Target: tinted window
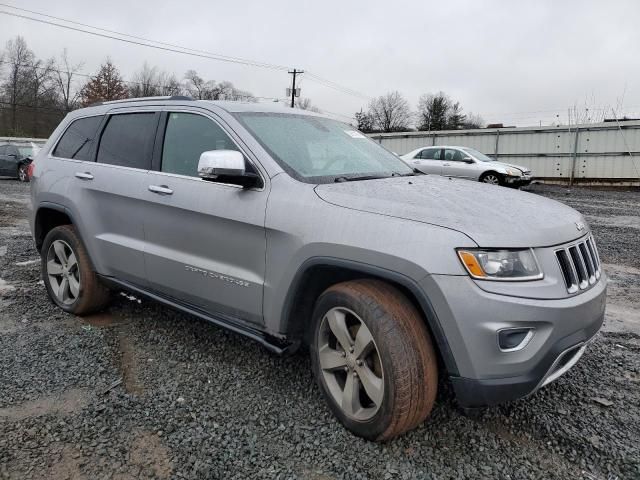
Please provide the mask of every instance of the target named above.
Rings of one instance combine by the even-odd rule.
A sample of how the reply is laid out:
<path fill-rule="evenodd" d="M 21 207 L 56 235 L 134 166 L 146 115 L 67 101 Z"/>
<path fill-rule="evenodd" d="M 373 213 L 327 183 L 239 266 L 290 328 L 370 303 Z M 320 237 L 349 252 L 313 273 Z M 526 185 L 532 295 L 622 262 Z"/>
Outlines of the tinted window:
<path fill-rule="evenodd" d="M 82 160 L 91 160 L 89 157 L 93 144 L 97 130 L 103 117 L 101 116 L 82 118 L 74 121 L 64 133 L 52 154 L 57 157 Z"/>
<path fill-rule="evenodd" d="M 97 161 L 102 163 L 149 170 L 151 166 L 151 156 L 156 126 L 156 113 L 133 113 L 131 114 L 120 114 L 111 116 L 101 137 L 98 150 Z"/>
<path fill-rule="evenodd" d="M 238 150 L 235 144 L 219 126 L 209 119 L 200 115 L 187 113 L 170 113 L 168 116 L 163 147 L 161 170 L 165 172 L 197 177 L 197 167 L 200 156 L 203 152 L 213 150 Z"/>

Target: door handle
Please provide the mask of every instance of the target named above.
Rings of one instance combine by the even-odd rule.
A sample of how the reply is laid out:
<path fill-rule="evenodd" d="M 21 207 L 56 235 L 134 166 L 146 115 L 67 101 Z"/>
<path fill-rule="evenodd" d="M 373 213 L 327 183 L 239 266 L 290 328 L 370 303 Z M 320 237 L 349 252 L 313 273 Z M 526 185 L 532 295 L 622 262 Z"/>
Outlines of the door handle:
<path fill-rule="evenodd" d="M 148 190 L 154 193 L 160 194 L 163 195 L 169 195 L 173 194 L 173 190 L 169 188 L 165 185 L 158 186 L 156 185 L 149 185 Z"/>
<path fill-rule="evenodd" d="M 443 163 L 443 166 L 450 166 L 450 163 Z"/>
<path fill-rule="evenodd" d="M 92 180 L 95 178 L 94 177 L 91 173 L 87 172 L 76 172 L 75 175 L 75 177 L 83 180 Z"/>

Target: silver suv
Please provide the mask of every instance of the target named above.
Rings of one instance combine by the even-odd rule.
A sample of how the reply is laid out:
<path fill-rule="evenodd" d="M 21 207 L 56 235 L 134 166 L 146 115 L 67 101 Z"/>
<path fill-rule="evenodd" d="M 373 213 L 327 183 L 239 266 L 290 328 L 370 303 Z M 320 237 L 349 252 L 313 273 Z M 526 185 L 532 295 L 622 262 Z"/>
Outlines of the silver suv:
<path fill-rule="evenodd" d="M 366 439 L 386 440 L 414 428 L 427 418 L 435 401 L 439 376 L 448 378 L 462 408 L 492 405 L 526 396 L 558 377 L 574 365 L 603 322 L 606 283 L 594 240 L 582 216 L 570 207 L 535 195 L 436 176 L 421 174 L 350 126 L 317 114 L 268 105 L 155 98 L 102 104 L 70 113 L 52 135 L 36 160 L 31 187 L 33 236 L 42 257 L 42 273 L 49 296 L 61 309 L 81 316 L 105 308 L 112 288 L 136 292 L 249 337 L 280 354 L 294 352 L 301 344 L 309 347 L 315 378 L 332 411 L 347 428 Z"/>

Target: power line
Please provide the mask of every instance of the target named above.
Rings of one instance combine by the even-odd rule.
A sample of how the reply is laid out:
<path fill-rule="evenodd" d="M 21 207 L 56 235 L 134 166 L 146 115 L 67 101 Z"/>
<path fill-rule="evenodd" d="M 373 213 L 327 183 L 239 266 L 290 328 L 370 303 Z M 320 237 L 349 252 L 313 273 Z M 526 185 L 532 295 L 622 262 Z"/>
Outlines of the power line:
<path fill-rule="evenodd" d="M 51 15 L 10 5 L 0 2 L 0 6 L 2 6 L 52 19 L 57 20 L 76 25 L 85 27 L 104 32 L 143 41 L 174 48 L 210 56 L 215 57 L 223 61 L 232 61 L 245 63 L 249 65 L 282 70 L 287 70 L 288 67 L 280 65 L 246 59 L 239 57 L 235 57 L 191 48 L 138 36 L 93 26 L 88 24 Z M 37 21 L 39 19 L 34 19 L 29 17 L 22 17 Z M 55 25 L 64 27 L 66 26 L 55 24 Z M 8 12 L 1 12 L 6 13 L 11 14 Z"/>
<path fill-rule="evenodd" d="M 124 42 L 136 45 L 214 60 L 282 71 L 288 71 L 289 67 L 281 65 L 262 62 L 204 51 L 133 35 L 93 26 L 88 24 L 46 14 L 35 11 L 17 7 L 0 2 L 1 6 L 80 26 L 93 29 L 103 33 L 95 32 L 17 13 L 4 11 L 0 11 L 3 14 L 42 23 L 96 36 Z M 345 94 L 355 96 L 369 101 L 371 97 L 309 72 L 310 80 Z M 114 37 L 113 35 L 118 35 L 125 38 Z"/>

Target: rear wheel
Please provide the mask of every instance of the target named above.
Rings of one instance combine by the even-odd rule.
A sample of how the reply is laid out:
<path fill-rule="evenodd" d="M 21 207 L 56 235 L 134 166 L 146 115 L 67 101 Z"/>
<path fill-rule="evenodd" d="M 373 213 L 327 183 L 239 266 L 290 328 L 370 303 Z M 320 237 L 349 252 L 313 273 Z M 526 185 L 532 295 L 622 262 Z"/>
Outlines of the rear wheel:
<path fill-rule="evenodd" d="M 17 171 L 18 179 L 22 182 L 28 182 L 29 180 L 28 171 L 27 173 L 28 168 L 28 164 L 20 164 Z"/>
<path fill-rule="evenodd" d="M 418 311 L 402 293 L 391 285 L 375 280 L 356 280 L 332 286 L 321 295 L 314 310 L 314 329 L 311 347 L 311 357 L 315 377 L 333 412 L 346 427 L 358 436 L 377 441 L 388 440 L 416 427 L 429 415 L 434 403 L 437 389 L 437 362 L 430 336 Z"/>
<path fill-rule="evenodd" d="M 101 310 L 107 305 L 109 297 L 109 290 L 101 284 L 96 274 L 93 270 L 86 251 L 79 239 L 72 225 L 64 225 L 52 229 L 47 235 L 43 243 L 41 252 L 42 264 L 42 274 L 46 289 L 52 301 L 65 311 L 79 315 L 89 314 Z"/>
<path fill-rule="evenodd" d="M 488 172 L 483 174 L 480 178 L 480 182 L 495 185 L 502 185 L 504 184 L 503 177 L 499 174 L 495 172 Z"/>

